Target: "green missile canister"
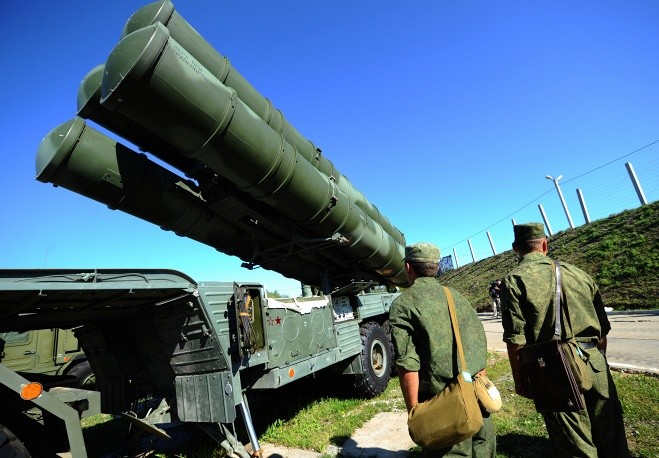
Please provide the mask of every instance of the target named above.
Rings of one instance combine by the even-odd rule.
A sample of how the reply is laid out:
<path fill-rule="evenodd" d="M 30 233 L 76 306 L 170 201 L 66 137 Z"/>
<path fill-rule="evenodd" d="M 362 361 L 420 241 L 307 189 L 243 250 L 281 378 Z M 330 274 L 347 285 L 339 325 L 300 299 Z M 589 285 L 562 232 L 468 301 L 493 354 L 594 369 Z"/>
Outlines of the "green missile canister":
<path fill-rule="evenodd" d="M 251 260 L 255 250 L 243 230 L 211 211 L 195 190 L 193 184 L 148 159 L 144 154 L 137 153 L 89 126 L 81 118 L 77 117 L 53 129 L 41 142 L 36 159 L 37 180 L 44 182 L 49 182 L 65 188 L 154 224 L 168 230 L 210 246 L 224 253 L 237 256 L 246 261 Z M 278 259 L 275 264 L 262 263 L 263 267 L 278 271 L 286 276 L 317 284 L 324 267 L 309 262 L 299 257 L 290 257 L 285 259 Z M 282 242 L 261 236 L 260 243 L 275 245 Z"/>
<path fill-rule="evenodd" d="M 167 27 L 172 38 L 224 85 L 235 90 L 239 99 L 243 101 L 251 110 L 277 132 L 281 133 L 289 144 L 296 148 L 299 154 L 316 168 L 336 182 L 337 186 L 349 199 L 366 212 L 368 216 L 378 224 L 399 243 L 405 245 L 404 235 L 388 221 L 379 211 L 376 206 L 369 202 L 363 194 L 353 186 L 350 180 L 338 171 L 313 143 L 301 135 L 287 120 L 280 111 L 273 106 L 270 100 L 262 96 L 231 64 L 228 58 L 217 52 L 175 9 L 171 0 L 160 0 L 142 7 L 129 18 L 124 27 L 122 37 L 142 28 L 160 23 Z"/>
<path fill-rule="evenodd" d="M 258 116 L 237 96 L 236 91 L 224 85 L 174 39 L 170 37 L 168 29 L 159 23 L 136 31 L 124 37 L 113 50 L 106 63 L 101 89 L 101 104 L 110 110 L 119 112 L 187 157 L 198 160 L 254 198 L 263 201 L 295 223 L 320 236 L 328 237 L 338 233 L 347 240 L 344 250 L 354 259 L 396 284 L 406 284 L 403 259 L 405 246 L 383 230 L 382 226 L 371 218 L 328 177 L 303 158 L 295 147 Z"/>

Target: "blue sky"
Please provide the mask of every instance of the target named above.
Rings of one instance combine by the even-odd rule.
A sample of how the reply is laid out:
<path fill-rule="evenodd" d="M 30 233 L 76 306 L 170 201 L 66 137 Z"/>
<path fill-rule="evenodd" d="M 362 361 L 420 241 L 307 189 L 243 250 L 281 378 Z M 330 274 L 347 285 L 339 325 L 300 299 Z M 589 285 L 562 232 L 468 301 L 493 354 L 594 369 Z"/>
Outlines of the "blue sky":
<path fill-rule="evenodd" d="M 408 242 L 431 241 L 440 246 L 445 256 L 455 249 L 461 264 L 471 261 L 466 239 L 472 240 L 478 259 L 489 255 L 485 229 L 491 231 L 498 253 L 510 247 L 511 221 L 540 220 L 537 204 L 543 203 L 555 232 L 568 227 L 549 175 L 559 175 L 575 224 L 584 224 L 574 189 L 583 189 L 593 220 L 639 205 L 623 163 L 632 162 L 649 201 L 658 199 L 659 119 L 659 1 L 419 1 L 255 2 L 174 1 L 177 10 L 308 138 L 405 234 Z M 1 88 L 3 156 L 0 240 L 0 268 L 61 267 L 162 267 L 179 269 L 199 280 L 256 280 L 287 294 L 297 294 L 297 282 L 265 270 L 245 271 L 238 260 L 73 193 L 35 181 L 35 156 L 40 140 L 52 129 L 75 115 L 78 85 L 87 72 L 107 59 L 129 15 L 148 2 L 118 0 L 114 2 L 9 0 L 0 7 Z"/>

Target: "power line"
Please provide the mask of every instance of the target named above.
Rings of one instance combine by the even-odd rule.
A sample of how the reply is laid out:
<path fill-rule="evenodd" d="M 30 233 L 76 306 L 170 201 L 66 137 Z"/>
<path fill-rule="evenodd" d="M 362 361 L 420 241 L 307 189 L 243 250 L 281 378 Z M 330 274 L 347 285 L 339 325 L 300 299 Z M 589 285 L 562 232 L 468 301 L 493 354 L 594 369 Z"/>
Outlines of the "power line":
<path fill-rule="evenodd" d="M 513 216 L 517 213 L 534 203 L 544 196 L 553 191 L 553 188 L 552 188 L 535 198 L 533 200 L 487 227 L 458 242 L 452 244 L 448 246 L 448 249 L 452 248 L 472 238 L 485 232 L 505 220 Z M 573 178 L 564 181 L 563 183 L 567 183 L 575 180 L 600 169 L 649 147 L 658 143 L 659 143 L 659 139 L 654 141 L 631 152 L 625 154 L 617 158 L 583 173 Z"/>
<path fill-rule="evenodd" d="M 657 143 L 659 143 L 659 139 L 648 144 L 633 151 L 608 162 L 604 164 L 575 177 L 565 181 L 562 183 L 567 183 L 582 177 L 586 175 L 602 168 L 620 160 L 635 153 L 647 148 Z"/>
<path fill-rule="evenodd" d="M 494 223 L 489 226 L 470 236 L 464 239 L 449 246 L 448 248 L 451 248 L 472 238 L 484 232 L 500 223 L 506 219 L 511 217 L 520 211 L 539 200 L 540 198 L 553 191 L 553 189 L 550 189 L 533 200 Z"/>

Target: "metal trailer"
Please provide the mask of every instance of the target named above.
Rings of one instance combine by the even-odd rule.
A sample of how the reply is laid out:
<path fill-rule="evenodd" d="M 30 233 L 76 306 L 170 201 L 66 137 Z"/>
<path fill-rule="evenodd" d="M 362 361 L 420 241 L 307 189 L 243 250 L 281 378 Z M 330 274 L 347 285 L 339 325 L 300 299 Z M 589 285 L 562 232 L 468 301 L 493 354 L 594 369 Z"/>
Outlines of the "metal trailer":
<path fill-rule="evenodd" d="M 120 415 L 148 432 L 167 438 L 166 424 L 181 422 L 197 425 L 211 436 L 230 454 L 243 457 L 258 455 L 261 449 L 252 424 L 252 416 L 260 414 L 249 409 L 246 394 L 249 390 L 272 390 L 327 368 L 350 377 L 361 394 L 372 396 L 381 392 L 389 381 L 392 359 L 388 328 L 387 313 L 396 293 L 363 293 L 364 284 L 351 285 L 332 295 L 282 299 L 269 298 L 263 285 L 255 283 L 197 282 L 180 272 L 169 270 L 135 269 L 46 269 L 42 270 L 0 270 L 0 331 L 50 327 L 73 328 L 95 373 L 99 393 L 74 390 L 65 393 L 46 389 L 33 400 L 21 399 L 19 395 L 28 382 L 4 366 L 0 366 L 3 407 L 0 418 L 3 431 L 13 431 L 20 441 L 7 441 L 2 446 L 39 456 L 67 453 L 74 457 L 87 456 L 77 415 L 100 396 L 101 412 Z M 159 406 L 141 419 L 134 410 L 136 402 L 148 396 Z M 235 431 L 246 431 L 251 447 L 245 448 Z M 42 411 L 40 417 L 28 422 L 35 408 Z"/>

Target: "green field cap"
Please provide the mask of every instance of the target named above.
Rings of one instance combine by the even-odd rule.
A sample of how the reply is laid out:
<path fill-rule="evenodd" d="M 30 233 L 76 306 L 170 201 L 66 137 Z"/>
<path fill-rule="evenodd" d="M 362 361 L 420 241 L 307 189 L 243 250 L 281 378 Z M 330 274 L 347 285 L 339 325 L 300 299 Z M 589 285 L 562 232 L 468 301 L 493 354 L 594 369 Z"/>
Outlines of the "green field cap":
<path fill-rule="evenodd" d="M 514 234 L 515 238 L 514 243 L 521 243 L 541 239 L 546 237 L 544 230 L 544 224 L 537 222 L 533 223 L 521 224 L 514 226 Z"/>
<path fill-rule="evenodd" d="M 419 242 L 405 248 L 405 260 L 410 262 L 423 263 L 439 263 L 440 251 L 438 247 L 431 243 L 425 242 Z"/>

